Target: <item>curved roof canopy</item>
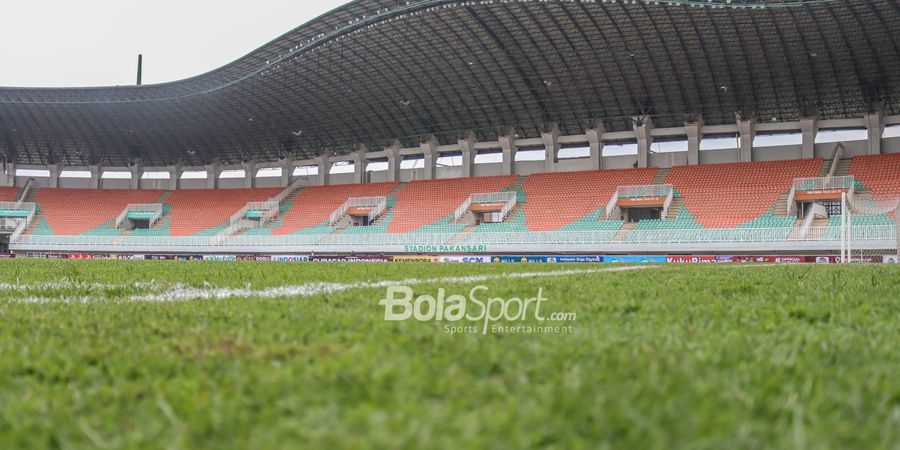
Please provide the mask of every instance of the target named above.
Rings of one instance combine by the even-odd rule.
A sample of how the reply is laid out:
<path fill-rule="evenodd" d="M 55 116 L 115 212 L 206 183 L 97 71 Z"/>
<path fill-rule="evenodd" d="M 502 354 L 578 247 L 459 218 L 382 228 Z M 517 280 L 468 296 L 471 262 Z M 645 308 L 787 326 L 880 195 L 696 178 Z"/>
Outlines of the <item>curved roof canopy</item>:
<path fill-rule="evenodd" d="M 706 124 L 734 124 L 735 113 L 768 121 L 787 121 L 815 113 L 822 119 L 858 117 L 875 107 L 900 114 L 900 7 L 896 0 L 549 0 L 389 0 L 358 0 L 309 22 L 227 66 L 190 79 L 160 85 L 72 89 L 0 88 L 0 158 L 21 163 L 41 163 L 126 165 L 141 160 L 145 165 L 222 163 L 346 153 L 359 143 L 377 150 L 395 139 L 411 147 L 433 133 L 442 143 L 454 143 L 469 129 L 481 140 L 492 140 L 511 128 L 524 137 L 535 137 L 552 121 L 563 134 L 579 134 L 597 118 L 611 131 L 630 129 L 633 116 L 652 116 L 657 127 L 682 126 L 685 120 L 701 114 Z"/>

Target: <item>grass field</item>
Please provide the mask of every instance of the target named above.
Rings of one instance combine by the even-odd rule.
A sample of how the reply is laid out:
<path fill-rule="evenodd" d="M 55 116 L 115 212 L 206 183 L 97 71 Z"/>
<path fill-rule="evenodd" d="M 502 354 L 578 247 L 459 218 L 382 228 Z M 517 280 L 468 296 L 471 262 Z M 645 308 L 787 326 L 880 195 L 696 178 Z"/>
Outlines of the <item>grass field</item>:
<path fill-rule="evenodd" d="M 98 262 L 0 260 L 0 449 L 89 448 L 395 448 L 848 449 L 897 449 L 900 443 L 900 275 L 895 266 L 661 266 L 639 270 L 599 272 L 612 266 L 223 263 L 179 262 Z M 405 280 L 419 294 L 436 294 L 436 285 L 461 294 L 481 283 L 497 297 L 532 296 L 543 287 L 546 312 L 576 312 L 572 334 L 447 334 L 440 322 L 386 322 L 378 300 L 387 295 L 382 280 Z M 582 271 L 542 276 L 512 273 Z"/>

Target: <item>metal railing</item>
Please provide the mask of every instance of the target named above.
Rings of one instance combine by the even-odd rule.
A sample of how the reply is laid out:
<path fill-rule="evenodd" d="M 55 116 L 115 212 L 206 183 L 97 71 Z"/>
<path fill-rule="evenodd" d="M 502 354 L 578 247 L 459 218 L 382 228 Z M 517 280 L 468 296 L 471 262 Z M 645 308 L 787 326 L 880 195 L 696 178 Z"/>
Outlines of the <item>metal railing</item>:
<path fill-rule="evenodd" d="M 856 179 L 852 176 L 844 176 L 840 177 L 825 177 L 803 178 L 798 178 L 793 181 L 793 188 L 797 191 L 814 191 L 854 189 L 856 185 Z"/>
<path fill-rule="evenodd" d="M 833 151 L 831 160 L 832 162 L 827 175 L 829 178 L 833 177 L 838 167 L 841 158 L 843 158 L 845 151 L 844 147 L 842 143 L 838 143 Z"/>
<path fill-rule="evenodd" d="M 129 204 L 117 217 L 114 223 L 116 228 L 121 228 L 121 226 L 128 217 L 129 213 L 150 213 L 154 215 L 149 220 L 149 226 L 153 227 L 163 214 L 163 205 L 159 203 L 154 204 Z"/>
<path fill-rule="evenodd" d="M 273 236 L 205 236 L 177 237 L 142 236 L 113 237 L 109 236 L 53 236 L 35 235 L 17 236 L 12 246 L 25 245 L 34 247 L 55 246 L 88 249 L 92 247 L 120 247 L 124 249 L 137 246 L 152 247 L 218 247 L 225 246 L 252 249 L 292 246 L 328 247 L 345 247 L 350 251 L 362 246 L 446 245 L 454 239 L 456 233 L 408 233 L 404 234 L 363 234 L 357 235 L 325 234 Z M 836 226 L 809 227 L 805 235 L 791 235 L 792 227 L 769 228 L 693 229 L 663 230 L 632 230 L 619 245 L 640 244 L 722 244 L 839 241 L 841 228 Z M 471 243 L 497 245 L 573 245 L 610 245 L 616 238 L 619 230 L 559 232 L 487 233 L 474 233 L 467 235 L 463 243 Z M 881 225 L 854 226 L 849 229 L 855 249 L 886 242 L 897 243 L 897 225 Z"/>
<path fill-rule="evenodd" d="M 665 197 L 674 191 L 674 187 L 669 184 L 665 185 L 644 185 L 622 186 L 618 187 L 616 192 L 619 199 L 626 198 L 637 198 L 660 197 Z"/>
<path fill-rule="evenodd" d="M 274 201 L 280 204 L 292 193 L 298 189 L 302 187 L 308 187 L 308 181 L 303 178 L 299 178 L 289 184 L 289 186 L 283 190 L 277 195 L 269 200 Z"/>
<path fill-rule="evenodd" d="M 329 223 L 332 227 L 343 218 L 351 208 L 371 208 L 367 216 L 369 224 L 379 217 L 387 208 L 387 197 L 381 196 L 379 197 L 356 197 L 350 198 L 336 210 L 331 214 Z"/>

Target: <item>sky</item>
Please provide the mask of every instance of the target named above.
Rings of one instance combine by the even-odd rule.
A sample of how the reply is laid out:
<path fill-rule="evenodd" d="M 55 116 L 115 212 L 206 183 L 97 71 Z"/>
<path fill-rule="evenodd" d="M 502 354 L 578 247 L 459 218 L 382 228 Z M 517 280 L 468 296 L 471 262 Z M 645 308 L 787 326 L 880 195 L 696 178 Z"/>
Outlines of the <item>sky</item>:
<path fill-rule="evenodd" d="M 347 0 L 148 0 L 140 2 L 129 0 L 22 0 L 4 2 L 0 30 L 0 87 L 69 87 L 130 85 L 136 82 L 137 54 L 144 54 L 143 83 L 147 84 L 173 81 L 201 74 L 229 63 L 304 23 L 343 4 Z"/>

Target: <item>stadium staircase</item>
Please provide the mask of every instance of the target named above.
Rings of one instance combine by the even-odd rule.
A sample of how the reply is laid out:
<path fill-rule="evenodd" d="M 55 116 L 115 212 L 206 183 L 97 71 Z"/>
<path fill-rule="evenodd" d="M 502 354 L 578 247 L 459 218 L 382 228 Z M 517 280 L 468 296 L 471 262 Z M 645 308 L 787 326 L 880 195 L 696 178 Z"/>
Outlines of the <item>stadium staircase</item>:
<path fill-rule="evenodd" d="M 681 211 L 684 204 L 684 198 L 679 195 L 675 195 L 669 208 L 666 215 L 665 220 L 672 220 L 676 219 Z"/>
<path fill-rule="evenodd" d="M 638 223 L 626 223 L 622 225 L 622 226 L 613 238 L 611 242 L 614 244 L 622 244 L 628 242 L 631 232 L 637 227 Z"/>
<path fill-rule="evenodd" d="M 663 185 L 670 170 L 669 168 L 663 168 L 658 170 L 651 182 L 652 185 Z"/>
<path fill-rule="evenodd" d="M 852 158 L 843 158 L 838 161 L 836 171 L 835 169 L 834 177 L 849 176 L 852 163 Z"/>

